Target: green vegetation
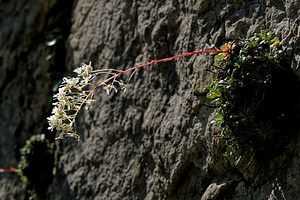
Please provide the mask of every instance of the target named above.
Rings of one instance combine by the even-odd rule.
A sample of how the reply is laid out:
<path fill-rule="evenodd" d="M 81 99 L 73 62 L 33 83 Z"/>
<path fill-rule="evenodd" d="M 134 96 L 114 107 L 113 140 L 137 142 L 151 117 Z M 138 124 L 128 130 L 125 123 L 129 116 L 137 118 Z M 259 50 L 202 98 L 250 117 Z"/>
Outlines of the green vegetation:
<path fill-rule="evenodd" d="M 28 199 L 45 199 L 45 197 L 48 187 L 51 183 L 53 178 L 53 174 L 52 174 L 54 163 L 53 153 L 54 149 L 54 143 L 51 143 L 46 139 L 44 134 L 36 135 L 32 136 L 28 141 L 27 139 L 25 146 L 20 150 L 21 154 L 21 160 L 19 166 L 20 171 L 19 172 L 23 181 L 27 184 Z"/>
<path fill-rule="evenodd" d="M 208 91 L 207 98 L 211 98 L 217 109 L 213 123 L 218 126 L 220 133 L 219 138 L 225 140 L 227 145 L 231 148 L 231 152 L 225 152 L 224 156 L 230 155 L 239 150 L 240 154 L 235 154 L 238 163 L 242 150 L 250 150 L 254 152 L 268 152 L 283 144 L 287 137 L 285 133 L 287 125 L 289 121 L 289 109 L 287 99 L 289 94 L 287 92 L 291 86 L 287 85 L 290 73 L 287 69 L 285 62 L 281 59 L 282 51 L 278 47 L 279 43 L 277 37 L 273 38 L 271 32 L 260 31 L 262 32 L 248 39 L 224 45 L 221 49 L 230 50 L 227 54 L 220 54 L 216 55 L 216 62 L 214 66 L 216 69 L 216 78 L 208 87 Z"/>

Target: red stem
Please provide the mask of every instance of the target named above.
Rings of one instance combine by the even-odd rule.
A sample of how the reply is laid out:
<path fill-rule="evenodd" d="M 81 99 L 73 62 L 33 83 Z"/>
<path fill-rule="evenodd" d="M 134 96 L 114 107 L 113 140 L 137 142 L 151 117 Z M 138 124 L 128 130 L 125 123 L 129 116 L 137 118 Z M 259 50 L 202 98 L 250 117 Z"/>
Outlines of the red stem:
<path fill-rule="evenodd" d="M 6 169 L 0 168 L 0 172 L 18 172 L 21 170 L 19 169 L 12 168 L 10 169 Z"/>
<path fill-rule="evenodd" d="M 188 52 L 184 54 L 171 57 L 158 60 L 153 60 L 150 62 L 137 66 L 130 68 L 115 75 L 102 82 L 94 88 L 92 92 L 90 93 L 94 93 L 95 90 L 102 85 L 107 82 L 123 74 L 133 70 L 136 69 L 138 69 L 145 66 L 150 65 L 155 63 L 164 62 L 170 61 L 176 58 L 182 57 L 189 56 L 196 54 L 205 53 L 213 53 L 215 54 L 220 53 L 224 53 L 227 51 L 217 50 L 207 50 L 203 51 L 196 51 L 189 53 Z"/>
<path fill-rule="evenodd" d="M 108 82 L 113 79 L 121 75 L 130 71 L 138 69 L 145 66 L 150 65 L 155 63 L 164 62 L 170 61 L 176 58 L 189 56 L 202 53 L 214 53 L 212 54 L 224 53 L 228 51 L 217 50 L 216 48 L 216 50 L 212 50 L 196 51 L 189 53 L 188 52 L 181 55 L 179 55 L 171 57 L 158 60 L 153 60 L 150 62 L 137 66 L 133 67 L 114 75 L 102 82 L 98 85 L 86 96 L 86 101 L 90 96 L 90 95 L 94 93 L 96 89 L 97 89 L 102 85 L 107 82 Z M 81 105 L 80 107 L 77 111 L 75 115 L 77 114 L 77 112 L 81 109 Z"/>

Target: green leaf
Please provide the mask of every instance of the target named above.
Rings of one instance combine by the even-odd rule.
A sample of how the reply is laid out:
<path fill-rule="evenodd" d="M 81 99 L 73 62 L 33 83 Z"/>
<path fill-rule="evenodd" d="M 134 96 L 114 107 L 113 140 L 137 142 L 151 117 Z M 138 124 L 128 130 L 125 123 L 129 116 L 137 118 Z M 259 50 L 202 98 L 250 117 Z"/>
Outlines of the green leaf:
<path fill-rule="evenodd" d="M 53 57 L 54 59 L 55 53 L 51 53 L 53 54 L 49 54 L 45 59 L 48 61 L 52 59 Z"/>
<path fill-rule="evenodd" d="M 220 68 L 219 64 L 218 63 L 214 63 L 213 66 Z"/>
<path fill-rule="evenodd" d="M 270 30 L 267 34 L 267 38 L 265 39 L 270 40 L 271 36 L 272 36 L 272 32 Z"/>
<path fill-rule="evenodd" d="M 220 59 L 224 59 L 224 58 L 223 54 L 219 54 L 215 56 L 215 58 Z"/>
<path fill-rule="evenodd" d="M 276 37 L 270 41 L 272 42 L 270 43 L 273 43 L 278 40 L 278 37 Z"/>
<path fill-rule="evenodd" d="M 241 158 L 241 154 L 238 158 L 236 156 L 235 159 L 236 159 L 234 163 L 236 166 L 238 164 Z"/>
<path fill-rule="evenodd" d="M 261 31 L 261 35 L 262 37 L 260 38 L 265 39 L 266 35 L 266 31 L 264 30 Z"/>

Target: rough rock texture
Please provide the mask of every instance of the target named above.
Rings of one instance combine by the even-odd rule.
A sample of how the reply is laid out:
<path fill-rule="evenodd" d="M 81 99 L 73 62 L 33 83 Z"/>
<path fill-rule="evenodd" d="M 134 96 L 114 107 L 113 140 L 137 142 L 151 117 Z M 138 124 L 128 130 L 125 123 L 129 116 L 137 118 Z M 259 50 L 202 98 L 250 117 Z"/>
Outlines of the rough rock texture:
<path fill-rule="evenodd" d="M 81 112 L 77 122 L 77 131 L 83 139 L 79 143 L 69 140 L 57 142 L 55 169 L 55 177 L 49 191 L 49 200 L 70 199 L 212 199 L 253 199 L 257 200 L 270 199 L 300 199 L 300 139 L 298 128 L 293 139 L 281 153 L 269 159 L 269 155 L 262 155 L 263 159 L 259 159 L 251 154 L 244 156 L 239 165 L 235 167 L 233 158 L 222 156 L 224 144 L 215 137 L 218 133 L 209 122 L 213 117 L 214 109 L 202 105 L 210 103 L 205 97 L 207 84 L 212 80 L 212 75 L 205 70 L 214 62 L 210 55 L 199 55 L 144 67 L 138 71 L 128 85 L 126 93 L 121 92 L 108 96 L 100 88 L 95 95 L 96 101 L 88 111 Z M 295 73 L 300 77 L 300 39 L 300 28 L 296 21 L 300 4 L 299 0 L 281 1 L 276 0 L 262 1 L 205 1 L 122 1 L 118 0 L 96 1 L 79 0 L 59 7 L 55 0 L 51 3 L 32 1 L 17 1 L 1 5 L 1 39 L 0 57 L 1 65 L 0 87 L 1 91 L 1 146 L 0 167 L 16 166 L 19 158 L 18 150 L 31 135 L 42 133 L 47 125 L 45 119 L 50 110 L 49 99 L 53 84 L 61 75 L 63 65 L 55 68 L 44 59 L 49 53 L 46 43 L 46 34 L 63 18 L 53 12 L 63 13 L 63 9 L 72 9 L 72 25 L 67 44 L 66 74 L 71 75 L 72 70 L 83 62 L 92 61 L 94 68 L 115 68 L 124 69 L 156 59 L 177 55 L 185 51 L 191 51 L 217 47 L 225 43 L 242 37 L 246 38 L 263 29 L 270 30 L 282 39 L 287 59 Z M 25 187 L 16 176 L 0 174 L 0 199 L 25 199 Z M 292 105 L 299 114 L 300 103 Z M 123 81 L 127 80 L 130 75 L 123 75 Z M 299 99 L 298 90 L 294 95 Z"/>

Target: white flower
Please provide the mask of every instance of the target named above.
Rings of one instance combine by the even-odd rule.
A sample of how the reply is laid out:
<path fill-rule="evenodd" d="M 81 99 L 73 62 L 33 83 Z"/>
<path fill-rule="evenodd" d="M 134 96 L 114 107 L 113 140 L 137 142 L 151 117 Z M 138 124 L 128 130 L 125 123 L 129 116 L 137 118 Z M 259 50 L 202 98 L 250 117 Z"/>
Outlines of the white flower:
<path fill-rule="evenodd" d="M 90 61 L 88 65 L 84 63 L 82 63 L 82 66 L 74 70 L 74 72 L 78 73 L 78 75 L 79 75 L 84 72 L 91 73 L 93 69 L 91 65 L 91 63 Z"/>
<path fill-rule="evenodd" d="M 63 83 L 66 83 L 66 87 L 69 87 L 67 86 L 72 87 L 73 87 L 79 82 L 79 78 L 75 78 L 73 77 L 69 79 L 65 77 L 63 79 Z"/>
<path fill-rule="evenodd" d="M 85 79 L 90 76 L 91 76 L 90 73 L 91 73 L 93 69 L 91 65 L 91 62 L 89 62 L 89 65 L 88 65 L 84 63 L 82 63 L 82 66 L 77 68 L 72 72 L 74 72 L 78 74 L 78 76 L 83 76 L 84 80 Z"/>
<path fill-rule="evenodd" d="M 65 139 L 65 137 L 69 137 L 77 139 L 77 141 L 80 141 L 80 136 L 75 133 L 64 133 L 62 132 L 58 135 L 60 136 L 54 139 L 56 140 Z"/>
<path fill-rule="evenodd" d="M 84 69 L 85 68 L 80 67 L 73 70 L 73 72 L 77 73 L 79 76 L 81 74 Z"/>
<path fill-rule="evenodd" d="M 105 90 L 106 90 L 108 96 L 110 92 L 113 88 L 114 89 L 116 93 L 117 91 L 117 89 L 113 86 L 115 85 L 111 85 L 109 84 L 105 86 L 104 89 Z"/>
<path fill-rule="evenodd" d="M 113 80 L 118 83 L 122 91 L 123 89 L 125 93 L 126 90 L 126 86 L 127 87 L 123 81 L 121 80 L 122 81 Z"/>
<path fill-rule="evenodd" d="M 75 133 L 68 133 L 67 132 L 66 137 L 71 137 L 77 139 L 78 143 L 80 140 L 80 136 Z"/>
<path fill-rule="evenodd" d="M 60 114 L 55 114 L 47 118 L 49 125 L 48 130 L 49 130 L 53 131 L 55 127 L 57 129 L 58 129 L 62 126 L 63 122 L 63 121 Z"/>
<path fill-rule="evenodd" d="M 87 99 L 85 103 L 86 104 L 85 109 L 88 110 L 89 106 L 90 106 L 92 101 L 95 101 L 91 99 Z"/>
<path fill-rule="evenodd" d="M 60 124 L 62 125 L 57 128 L 57 129 L 62 131 L 64 133 L 68 133 L 74 131 L 72 130 L 73 128 L 71 124 L 62 123 L 64 124 Z"/>
<path fill-rule="evenodd" d="M 55 106 L 52 111 L 53 116 L 58 117 L 56 118 L 60 118 L 65 114 L 63 110 L 58 108 L 59 107 Z"/>
<path fill-rule="evenodd" d="M 58 99 L 60 101 L 66 98 L 66 90 L 65 92 L 66 88 L 67 87 L 61 87 L 60 86 L 59 91 L 58 93 L 54 95 L 54 98 Z"/>
<path fill-rule="evenodd" d="M 62 133 L 62 131 L 59 135 L 59 137 L 55 138 L 55 140 L 62 139 L 66 138 L 65 137 L 65 133 Z"/>
<path fill-rule="evenodd" d="M 122 91 L 123 89 L 125 93 L 126 90 L 126 86 L 124 82 L 122 81 L 119 82 L 119 84 Z"/>
<path fill-rule="evenodd" d="M 90 74 L 93 69 L 91 65 L 91 61 L 88 63 L 90 64 L 85 66 L 87 71 L 88 71 Z"/>
<path fill-rule="evenodd" d="M 55 127 L 56 129 L 57 125 L 57 118 L 53 115 L 47 118 L 49 125 L 48 130 L 49 130 L 53 131 Z"/>
<path fill-rule="evenodd" d="M 82 66 L 78 68 L 77 68 L 73 71 L 75 72 L 85 80 L 81 81 L 81 84 L 86 84 L 90 82 L 93 77 L 92 74 L 91 75 L 93 69 L 91 65 L 91 62 L 89 62 L 89 65 L 82 63 Z"/>
<path fill-rule="evenodd" d="M 74 87 L 79 91 L 81 92 L 83 90 L 81 86 L 77 85 Z"/>

